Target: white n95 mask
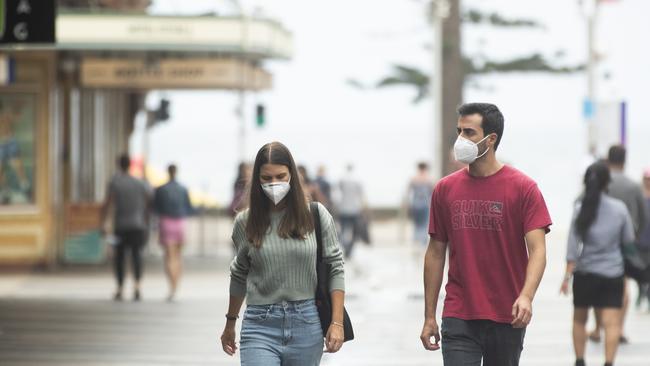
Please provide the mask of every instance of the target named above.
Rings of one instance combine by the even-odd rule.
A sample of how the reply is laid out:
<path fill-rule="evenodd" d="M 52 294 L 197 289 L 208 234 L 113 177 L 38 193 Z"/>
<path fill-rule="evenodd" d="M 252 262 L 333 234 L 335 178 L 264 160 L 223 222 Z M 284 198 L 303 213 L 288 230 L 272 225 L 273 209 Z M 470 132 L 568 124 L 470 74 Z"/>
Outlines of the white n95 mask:
<path fill-rule="evenodd" d="M 479 142 L 475 143 L 461 136 L 458 137 L 454 145 L 454 151 L 455 159 L 460 162 L 467 164 L 472 164 L 476 160 L 486 154 L 489 149 L 489 146 L 479 157 L 478 152 L 478 145 L 483 141 L 489 137 L 489 135 L 480 140 Z"/>
<path fill-rule="evenodd" d="M 269 199 L 274 202 L 275 205 L 279 204 L 285 197 L 288 193 L 290 189 L 290 182 L 275 182 L 273 183 L 267 183 L 261 184 L 262 189 Z"/>

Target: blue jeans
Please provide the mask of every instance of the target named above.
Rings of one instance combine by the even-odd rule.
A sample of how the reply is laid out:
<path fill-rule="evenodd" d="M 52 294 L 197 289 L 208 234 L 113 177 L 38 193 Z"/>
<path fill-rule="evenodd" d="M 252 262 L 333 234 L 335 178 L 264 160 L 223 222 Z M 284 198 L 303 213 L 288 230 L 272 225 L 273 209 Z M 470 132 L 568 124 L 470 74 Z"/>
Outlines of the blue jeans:
<path fill-rule="evenodd" d="M 314 299 L 300 301 L 286 302 L 269 305 L 248 305 L 244 314 L 241 333 L 241 366 L 316 366 L 320 364 L 324 344 L 320 321 Z"/>
<path fill-rule="evenodd" d="M 443 361 L 445 366 L 480 366 L 483 359 L 483 366 L 518 366 L 525 334 L 525 328 L 513 328 L 510 324 L 498 323 L 488 320 L 464 320 L 450 317 L 442 318 L 442 325 L 441 329 Z"/>

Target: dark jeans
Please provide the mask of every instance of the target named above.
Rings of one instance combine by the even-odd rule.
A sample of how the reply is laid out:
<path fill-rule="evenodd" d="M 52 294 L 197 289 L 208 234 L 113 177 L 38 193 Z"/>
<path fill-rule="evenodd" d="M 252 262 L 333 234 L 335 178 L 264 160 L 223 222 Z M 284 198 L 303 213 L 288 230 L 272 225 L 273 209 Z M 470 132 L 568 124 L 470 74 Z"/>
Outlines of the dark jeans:
<path fill-rule="evenodd" d="M 345 258 L 349 258 L 351 256 L 355 242 L 359 235 L 358 230 L 360 215 L 355 215 L 341 214 L 339 218 L 340 222 L 341 230 L 340 235 L 341 243 L 343 247 Z"/>
<path fill-rule="evenodd" d="M 140 280 L 142 276 L 142 258 L 141 253 L 145 240 L 145 231 L 141 229 L 132 229 L 130 230 L 121 230 L 114 232 L 118 239 L 118 243 L 115 245 L 114 262 L 114 269 L 117 283 L 119 287 L 122 287 L 124 280 L 124 264 L 127 251 L 130 251 L 131 257 L 131 263 L 133 270 L 133 274 L 136 281 Z"/>
<path fill-rule="evenodd" d="M 465 320 L 447 317 L 443 318 L 441 331 L 443 360 L 445 366 L 480 366 L 483 358 L 483 366 L 518 366 L 525 334 L 525 329 L 514 329 L 510 324 L 498 323 L 488 320 Z"/>

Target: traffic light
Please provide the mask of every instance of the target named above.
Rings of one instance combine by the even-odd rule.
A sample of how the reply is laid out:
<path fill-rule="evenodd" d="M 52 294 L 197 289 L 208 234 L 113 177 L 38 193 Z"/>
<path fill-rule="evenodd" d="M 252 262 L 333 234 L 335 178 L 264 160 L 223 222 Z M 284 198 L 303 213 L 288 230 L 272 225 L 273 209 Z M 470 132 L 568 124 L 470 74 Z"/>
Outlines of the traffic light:
<path fill-rule="evenodd" d="M 164 98 L 160 100 L 159 105 L 155 110 L 147 110 L 147 116 L 146 127 L 151 128 L 157 125 L 162 122 L 169 120 L 170 116 L 169 111 L 170 101 Z"/>
<path fill-rule="evenodd" d="M 256 123 L 257 127 L 263 127 L 266 121 L 265 118 L 265 106 L 262 104 L 258 104 L 256 107 Z"/>
<path fill-rule="evenodd" d="M 158 121 L 166 121 L 170 118 L 169 112 L 169 108 L 170 104 L 169 100 L 168 100 L 164 98 L 160 100 L 160 103 L 158 109 L 154 111 L 155 115 L 155 120 Z"/>

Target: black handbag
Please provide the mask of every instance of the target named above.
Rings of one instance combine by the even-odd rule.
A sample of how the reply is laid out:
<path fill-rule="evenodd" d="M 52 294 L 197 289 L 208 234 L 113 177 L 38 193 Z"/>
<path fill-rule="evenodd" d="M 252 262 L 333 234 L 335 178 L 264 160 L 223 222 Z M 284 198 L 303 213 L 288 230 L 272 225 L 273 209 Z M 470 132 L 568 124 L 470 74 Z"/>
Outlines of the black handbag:
<path fill-rule="evenodd" d="M 643 261 L 635 243 L 625 243 L 621 245 L 621 250 L 624 262 L 624 271 L 626 276 L 635 280 L 640 283 L 647 283 L 650 279 L 650 267 Z"/>
<path fill-rule="evenodd" d="M 326 335 L 332 319 L 332 308 L 329 287 L 329 281 L 330 265 L 323 262 L 323 250 L 321 225 L 319 212 L 317 203 L 310 203 L 310 208 L 313 218 L 317 244 L 317 259 L 316 264 L 317 284 L 315 296 L 315 300 L 320 320 L 323 336 Z M 346 309 L 344 307 L 344 317 L 343 321 L 344 335 L 344 341 L 354 340 L 354 333 L 351 321 Z"/>

